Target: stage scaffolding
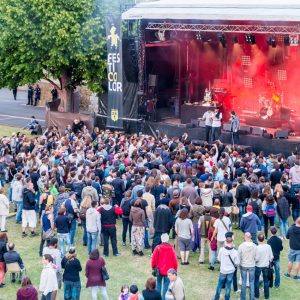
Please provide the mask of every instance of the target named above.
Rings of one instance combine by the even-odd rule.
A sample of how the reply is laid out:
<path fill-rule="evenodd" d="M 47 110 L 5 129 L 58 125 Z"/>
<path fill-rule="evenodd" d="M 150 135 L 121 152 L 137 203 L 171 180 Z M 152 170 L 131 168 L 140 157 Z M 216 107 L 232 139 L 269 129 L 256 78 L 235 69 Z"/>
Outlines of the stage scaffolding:
<path fill-rule="evenodd" d="M 190 24 L 176 23 L 172 23 L 162 22 L 164 23 L 149 22 L 146 28 L 147 30 L 178 31 L 182 31 L 189 32 L 187 31 L 202 32 L 216 32 L 221 33 L 219 32 L 226 33 L 244 33 L 255 34 L 253 33 L 262 34 L 300 34 L 300 25 L 288 25 L 284 26 L 274 25 L 243 25 L 221 24 Z"/>

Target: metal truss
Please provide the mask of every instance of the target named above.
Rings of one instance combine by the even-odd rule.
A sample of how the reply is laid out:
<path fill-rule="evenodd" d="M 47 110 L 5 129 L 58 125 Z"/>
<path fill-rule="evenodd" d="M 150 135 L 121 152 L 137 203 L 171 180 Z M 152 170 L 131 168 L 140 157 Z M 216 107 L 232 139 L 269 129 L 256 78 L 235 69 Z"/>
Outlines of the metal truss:
<path fill-rule="evenodd" d="M 140 91 L 144 91 L 145 77 L 145 32 L 143 24 L 143 23 L 140 19 L 139 24 L 139 35 L 138 40 L 139 38 L 138 49 L 138 90 Z"/>
<path fill-rule="evenodd" d="M 207 32 L 240 33 L 246 33 L 271 34 L 300 34 L 300 25 L 281 26 L 273 25 L 275 26 L 269 25 L 243 25 L 209 24 L 193 24 L 171 23 L 157 23 L 149 22 L 146 29 L 151 30 L 158 30 L 181 31 L 193 31 L 200 32 L 198 31 Z"/>

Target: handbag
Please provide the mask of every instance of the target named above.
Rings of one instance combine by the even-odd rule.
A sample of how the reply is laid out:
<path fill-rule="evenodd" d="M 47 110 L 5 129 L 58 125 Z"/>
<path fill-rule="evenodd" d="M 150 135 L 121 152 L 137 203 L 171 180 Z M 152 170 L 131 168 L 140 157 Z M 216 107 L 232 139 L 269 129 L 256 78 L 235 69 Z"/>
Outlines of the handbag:
<path fill-rule="evenodd" d="M 54 235 L 54 230 L 53 232 L 52 228 L 50 228 L 45 232 L 44 230 L 42 234 L 42 239 L 45 240 L 50 240 Z"/>
<path fill-rule="evenodd" d="M 233 205 L 232 208 L 231 214 L 232 213 L 234 215 L 238 215 L 239 213 L 239 208 L 237 206 Z"/>
<path fill-rule="evenodd" d="M 106 267 L 103 266 L 101 269 L 101 273 L 103 281 L 106 281 L 110 279 L 108 278 L 110 278 L 108 273 Z"/>

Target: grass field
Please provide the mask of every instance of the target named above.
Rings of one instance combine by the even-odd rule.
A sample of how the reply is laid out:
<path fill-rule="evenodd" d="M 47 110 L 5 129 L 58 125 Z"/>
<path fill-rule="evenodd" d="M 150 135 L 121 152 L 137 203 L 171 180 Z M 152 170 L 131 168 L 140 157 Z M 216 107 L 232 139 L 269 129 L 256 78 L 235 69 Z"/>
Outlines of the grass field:
<path fill-rule="evenodd" d="M 0 137 L 7 136 L 11 136 L 13 132 L 14 133 L 19 132 L 24 133 L 28 136 L 30 136 L 30 131 L 21 129 L 17 127 L 6 126 L 0 125 Z"/>
<path fill-rule="evenodd" d="M 117 257 L 110 256 L 106 259 L 107 267 L 111 277 L 107 284 L 109 297 L 114 300 L 118 299 L 119 290 L 122 284 L 129 284 L 136 283 L 139 287 L 141 291 L 144 287 L 146 279 L 151 275 L 150 259 L 149 255 L 151 251 L 145 250 L 145 257 L 133 257 L 129 246 L 123 247 L 120 241 L 121 226 L 119 221 L 118 228 L 118 245 L 121 256 Z M 208 271 L 207 264 L 201 265 L 197 264 L 198 253 L 192 253 L 189 266 L 179 266 L 179 275 L 183 280 L 186 290 L 187 300 L 205 299 L 210 299 L 213 297 L 218 277 L 218 271 Z M 38 252 L 40 237 L 30 237 L 22 238 L 20 225 L 16 225 L 13 218 L 8 221 L 8 232 L 9 240 L 16 243 L 16 247 L 24 261 L 27 270 L 27 274 L 32 280 L 34 285 L 38 287 L 42 264 Z M 297 299 L 300 284 L 292 279 L 287 279 L 282 277 L 281 285 L 279 290 L 271 289 L 271 294 L 270 298 L 278 300 L 285 299 Z M 9 282 L 9 275 L 5 279 L 6 287 L 0 290 L 0 300 L 14 299 L 18 288 L 18 284 Z M 78 256 L 83 268 L 87 260 L 87 249 L 81 245 L 82 229 L 77 227 L 76 241 Z M 90 293 L 85 287 L 86 282 L 83 271 L 81 275 L 82 290 L 81 299 L 90 299 Z M 281 273 L 285 272 L 287 263 L 287 241 L 285 241 L 285 249 L 282 255 L 281 264 Z M 237 231 L 236 236 L 237 245 L 241 240 L 241 234 Z M 60 290 L 58 299 L 63 299 L 63 294 Z M 238 299 L 240 296 L 232 294 L 232 299 Z"/>

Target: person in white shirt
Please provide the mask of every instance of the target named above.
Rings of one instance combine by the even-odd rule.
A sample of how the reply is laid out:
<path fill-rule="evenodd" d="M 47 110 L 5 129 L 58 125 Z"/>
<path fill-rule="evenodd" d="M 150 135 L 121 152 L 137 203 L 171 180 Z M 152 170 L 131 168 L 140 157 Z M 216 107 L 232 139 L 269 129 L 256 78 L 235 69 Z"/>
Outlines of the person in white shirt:
<path fill-rule="evenodd" d="M 218 259 L 220 262 L 220 268 L 219 279 L 214 300 L 218 300 L 220 298 L 220 294 L 223 287 L 225 284 L 225 299 L 230 299 L 231 285 L 236 269 L 240 263 L 239 255 L 237 251 L 233 245 L 233 233 L 228 231 L 225 235 L 226 239 L 224 246 L 220 250 L 218 255 Z"/>
<path fill-rule="evenodd" d="M 290 169 L 289 176 L 291 180 L 291 194 L 295 195 L 294 194 L 294 191 L 297 187 L 299 190 L 300 186 L 300 171 L 299 160 L 295 160 L 294 162 L 294 166 Z"/>
<path fill-rule="evenodd" d="M 212 141 L 214 141 L 218 140 L 221 134 L 221 129 L 222 113 L 220 112 L 218 107 L 216 107 L 213 114 L 212 127 Z"/>
<path fill-rule="evenodd" d="M 96 249 L 98 236 L 101 231 L 101 228 L 100 215 L 96 208 L 97 204 L 97 201 L 92 201 L 91 206 L 92 207 L 88 209 L 86 213 L 86 222 L 87 238 L 87 242 L 88 253 L 89 255 L 92 251 L 92 250 Z"/>
<path fill-rule="evenodd" d="M 204 116 L 200 119 L 205 121 L 205 126 L 206 140 L 208 143 L 212 143 L 211 142 L 212 124 L 214 115 L 212 109 L 213 108 L 209 108 L 203 115 Z"/>
<path fill-rule="evenodd" d="M 225 214 L 225 210 L 222 206 L 219 211 L 219 218 L 215 221 L 214 225 L 213 225 L 215 229 L 211 240 L 213 240 L 216 236 L 217 238 L 217 248 L 218 252 L 224 245 L 224 243 L 226 239 L 225 234 L 230 231 L 231 231 L 231 223 L 230 219 L 226 216 L 223 214 Z"/>
<path fill-rule="evenodd" d="M 255 262 L 256 262 L 255 267 L 255 298 L 259 298 L 260 296 L 260 292 L 259 290 L 260 284 L 259 280 L 261 272 L 263 276 L 264 294 L 265 299 L 269 299 L 269 268 L 270 264 L 273 260 L 273 253 L 270 245 L 264 242 L 264 235 L 260 233 L 257 238 L 259 244 L 256 249 Z"/>
<path fill-rule="evenodd" d="M 51 255 L 46 253 L 43 257 L 43 263 L 44 267 L 41 274 L 40 281 L 39 289 L 42 293 L 41 300 L 45 300 L 52 299 L 52 295 L 53 291 L 57 291 L 58 289 L 58 284 L 56 274 L 53 263 L 53 259 Z"/>

